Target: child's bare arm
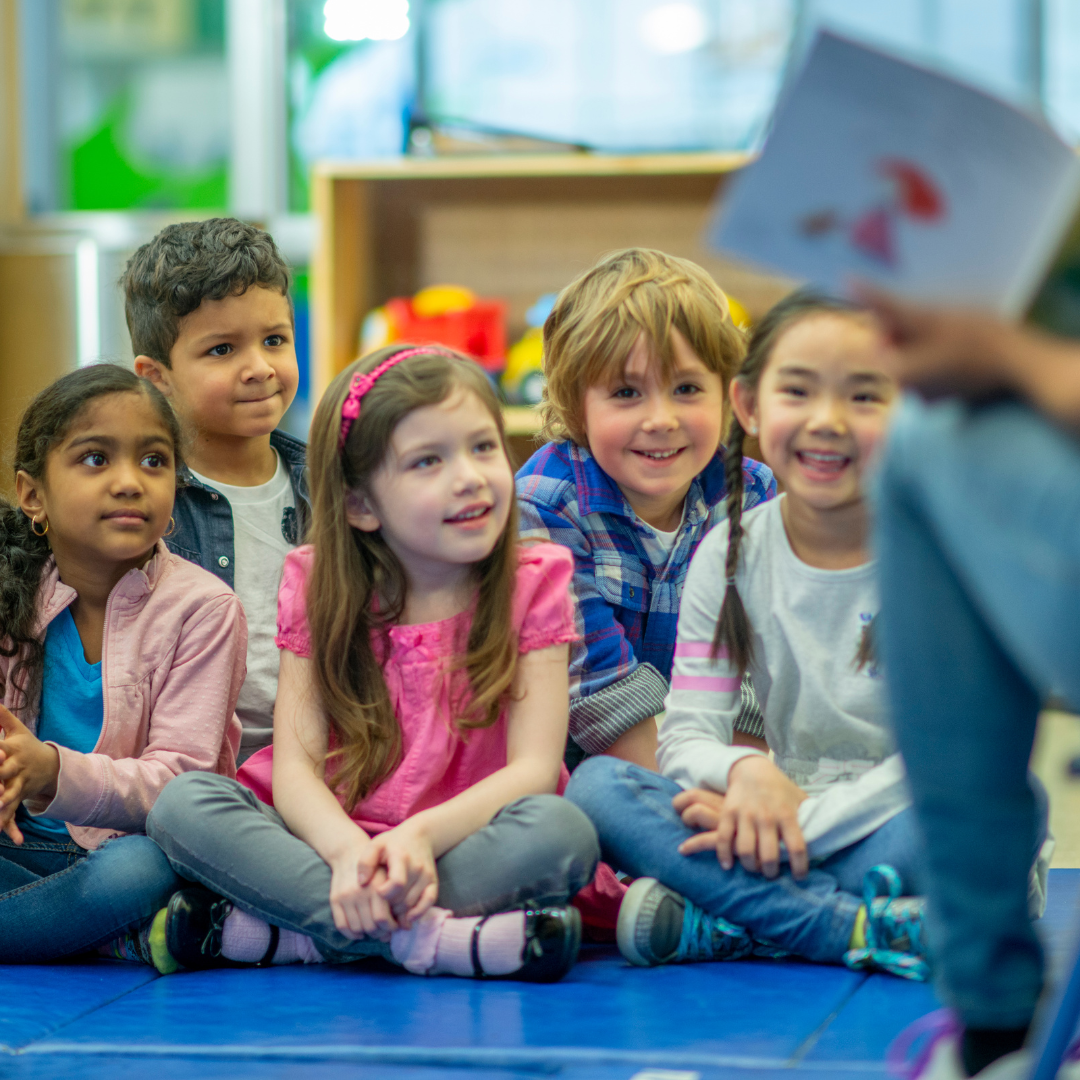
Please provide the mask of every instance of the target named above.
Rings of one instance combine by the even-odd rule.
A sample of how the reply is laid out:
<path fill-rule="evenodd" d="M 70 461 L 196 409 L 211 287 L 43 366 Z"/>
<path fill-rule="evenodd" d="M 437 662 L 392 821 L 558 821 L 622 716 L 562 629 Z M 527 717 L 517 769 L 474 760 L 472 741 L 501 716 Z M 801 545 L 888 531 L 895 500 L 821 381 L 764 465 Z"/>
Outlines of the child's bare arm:
<path fill-rule="evenodd" d="M 606 750 L 605 754 L 633 763 L 655 772 L 659 771 L 656 756 L 658 741 L 656 718 L 652 716 L 645 719 L 624 733 Z"/>
<path fill-rule="evenodd" d="M 273 790 L 275 806 L 292 833 L 310 845 L 332 869 L 330 900 L 336 926 L 349 937 L 370 936 L 385 938 L 398 926 L 389 906 L 378 891 L 385 883 L 385 871 L 379 867 L 379 853 L 369 837 L 347 814 L 323 779 L 328 736 L 326 720 L 318 706 L 312 661 L 282 650 L 274 722 Z"/>

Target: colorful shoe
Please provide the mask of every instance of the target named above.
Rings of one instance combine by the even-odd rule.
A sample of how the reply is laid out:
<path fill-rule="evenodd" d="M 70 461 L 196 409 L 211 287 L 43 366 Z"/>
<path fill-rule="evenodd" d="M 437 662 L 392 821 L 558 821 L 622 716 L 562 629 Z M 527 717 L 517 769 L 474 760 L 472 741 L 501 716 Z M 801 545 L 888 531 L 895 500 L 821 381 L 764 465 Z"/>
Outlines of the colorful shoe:
<path fill-rule="evenodd" d="M 960 1050 L 962 1027 L 950 1009 L 942 1009 L 920 1018 L 899 1034 L 887 1049 L 886 1060 L 889 1073 L 904 1080 L 968 1080 L 961 1058 Z M 1005 1055 L 978 1072 L 973 1080 L 1028 1080 L 1033 1064 L 1030 1050 L 1024 1049 Z M 1057 1074 L 1057 1080 L 1080 1080 L 1080 1047 L 1073 1046 Z"/>
<path fill-rule="evenodd" d="M 929 974 L 923 925 L 924 903 L 922 897 L 901 897 L 902 884 L 899 874 L 892 866 L 881 864 L 870 869 L 863 877 L 864 901 L 867 914 L 865 925 L 866 947 L 848 950 L 844 957 L 845 965 L 855 970 L 883 971 L 914 981 L 927 981 Z"/>
<path fill-rule="evenodd" d="M 621 902 L 616 933 L 618 946 L 623 956 L 632 964 L 642 966 L 700 961 L 741 959 L 755 954 L 755 945 L 746 931 L 717 916 L 712 916 L 653 878 L 639 878 L 631 885 Z"/>
<path fill-rule="evenodd" d="M 581 942 L 582 925 L 579 911 L 571 906 L 555 908 L 529 909 L 524 910 L 525 922 L 525 937 L 522 966 L 511 974 L 488 976 L 483 970 L 479 956 L 480 931 L 487 918 L 480 919 L 472 930 L 471 953 L 474 975 L 477 979 L 522 981 L 547 983 L 559 981 L 576 962 Z"/>
<path fill-rule="evenodd" d="M 99 955 L 154 966 L 159 974 L 168 975 L 180 970 L 180 965 L 168 952 L 165 937 L 167 908 L 161 908 L 153 918 L 147 920 L 139 927 L 130 931 L 98 949 Z"/>

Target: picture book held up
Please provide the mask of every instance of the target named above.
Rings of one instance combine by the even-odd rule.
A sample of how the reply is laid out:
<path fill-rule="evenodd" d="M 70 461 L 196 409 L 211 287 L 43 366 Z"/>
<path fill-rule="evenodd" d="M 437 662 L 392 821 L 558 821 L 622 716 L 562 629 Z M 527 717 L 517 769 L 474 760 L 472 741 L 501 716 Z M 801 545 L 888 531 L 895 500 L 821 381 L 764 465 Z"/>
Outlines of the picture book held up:
<path fill-rule="evenodd" d="M 719 251 L 841 295 L 860 277 L 913 299 L 980 306 L 1014 318 L 1024 315 L 1061 332 L 1080 335 L 1080 218 L 1080 162 L 1073 150 L 1039 120 L 1002 101 L 951 78 L 825 31 L 818 35 L 799 74 L 781 98 L 762 155 L 735 178 L 713 220 L 708 240 Z"/>

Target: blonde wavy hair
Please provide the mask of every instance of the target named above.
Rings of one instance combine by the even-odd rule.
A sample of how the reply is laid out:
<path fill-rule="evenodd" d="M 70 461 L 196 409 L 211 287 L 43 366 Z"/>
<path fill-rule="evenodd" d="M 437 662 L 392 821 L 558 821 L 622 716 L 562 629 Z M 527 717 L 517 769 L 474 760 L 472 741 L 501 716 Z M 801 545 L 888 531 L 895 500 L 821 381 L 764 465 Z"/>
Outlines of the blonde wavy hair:
<path fill-rule="evenodd" d="M 311 468 L 312 513 L 307 539 L 314 547 L 314 561 L 305 596 L 317 688 L 332 736 L 326 783 L 341 794 L 349 812 L 394 770 L 401 758 L 402 734 L 371 639 L 381 634 L 388 648 L 388 632 L 401 616 L 407 595 L 404 568 L 378 532 L 365 532 L 349 526 L 345 503 L 350 490 L 369 495 L 367 484 L 384 462 L 397 424 L 415 409 L 444 402 L 458 388 L 473 392 L 494 418 L 504 450 L 506 446 L 501 411 L 489 381 L 474 360 L 439 347 L 408 358 L 384 373 L 364 397 L 360 417 L 353 423 L 343 450 L 338 450 L 342 406 L 354 374 L 368 372 L 409 345 L 395 344 L 354 362 L 332 381 L 314 413 L 308 454 Z M 508 522 L 492 553 L 474 567 L 478 598 L 465 652 L 453 665 L 467 673 L 470 693 L 467 701 L 453 703 L 463 714 L 453 718 L 460 731 L 494 725 L 510 695 L 518 658 L 516 637 L 510 623 L 517 564 L 517 510 L 512 500 Z"/>
<path fill-rule="evenodd" d="M 588 387 L 617 380 L 638 337 L 643 334 L 667 379 L 675 366 L 670 331 L 677 328 L 707 369 L 721 377 L 726 401 L 727 389 L 745 354 L 744 333 L 732 323 L 726 295 L 704 269 L 688 260 L 645 248 L 630 248 L 609 253 L 562 290 L 543 328 L 543 366 L 546 382 L 542 405 L 543 437 L 554 440 L 569 439 L 582 446 L 588 445 L 584 422 L 584 395 Z"/>

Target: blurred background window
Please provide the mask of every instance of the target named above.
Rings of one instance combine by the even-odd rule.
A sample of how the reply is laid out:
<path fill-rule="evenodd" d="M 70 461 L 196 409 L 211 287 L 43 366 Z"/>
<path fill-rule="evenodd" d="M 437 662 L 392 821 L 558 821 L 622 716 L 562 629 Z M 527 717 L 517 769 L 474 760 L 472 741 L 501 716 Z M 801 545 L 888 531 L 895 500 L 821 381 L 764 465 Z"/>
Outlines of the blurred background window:
<path fill-rule="evenodd" d="M 21 11 L 26 57 L 35 61 L 23 78 L 46 92 L 29 97 L 30 109 L 37 105 L 28 134 L 33 145 L 27 159 L 25 194 L 30 211 L 190 208 L 223 208 L 227 203 L 226 172 L 230 139 L 228 110 L 221 107 L 228 95 L 222 0 L 24 0 Z"/>
<path fill-rule="evenodd" d="M 287 180 L 264 213 L 307 212 L 309 165 L 320 158 L 365 160 L 430 149 L 429 126 L 453 131 L 459 140 L 518 135 L 604 151 L 663 151 L 752 148 L 760 138 L 783 80 L 818 26 L 823 24 L 943 67 L 1026 107 L 1039 107 L 1068 139 L 1080 134 L 1080 5 L 1074 0 L 20 0 L 24 97 L 24 188 L 31 213 L 79 210 L 217 210 L 244 204 L 230 195 L 230 154 L 237 121 L 230 109 L 230 57 L 244 52 L 244 42 L 229 42 L 231 11 L 242 11 L 241 20 L 283 18 L 284 34 L 263 33 L 267 48 L 285 52 L 267 65 L 278 73 L 283 106 L 251 121 L 286 128 L 274 134 Z"/>
<path fill-rule="evenodd" d="M 306 427 L 308 268 L 314 231 L 310 214 L 310 169 L 320 159 L 369 160 L 414 153 L 574 148 L 621 152 L 753 149 L 761 140 L 777 96 L 818 26 L 824 25 L 947 70 L 1044 116 L 1071 142 L 1080 136 L 1080 2 L 1076 0 L 17 0 L 22 113 L 22 193 L 30 228 L 67 230 L 79 250 L 79 360 L 130 356 L 115 279 L 129 252 L 169 220 L 229 212 L 269 227 L 296 271 L 294 294 L 302 375 L 301 399 L 292 414 L 297 432 Z"/>

